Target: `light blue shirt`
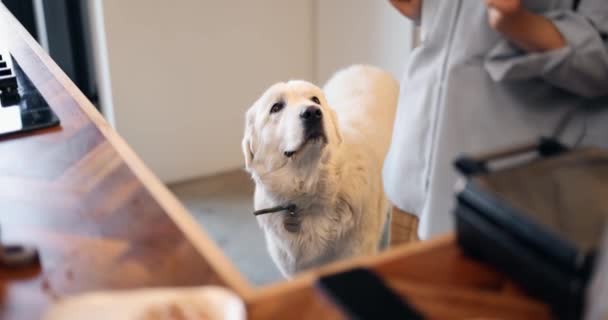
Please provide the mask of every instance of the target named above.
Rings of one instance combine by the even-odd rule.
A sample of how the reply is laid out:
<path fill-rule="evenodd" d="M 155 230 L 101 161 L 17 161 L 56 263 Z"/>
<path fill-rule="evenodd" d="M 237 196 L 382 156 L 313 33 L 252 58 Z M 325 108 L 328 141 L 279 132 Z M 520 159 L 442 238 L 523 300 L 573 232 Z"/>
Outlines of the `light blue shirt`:
<path fill-rule="evenodd" d="M 572 10 L 574 0 L 522 0 L 525 7 L 552 20 L 567 42 L 565 48 L 543 53 L 528 53 L 520 50 L 488 26 L 486 2 L 479 0 L 423 0 L 421 25 L 422 43 L 411 55 L 403 77 L 398 108 L 390 151 L 385 162 L 383 174 L 385 190 L 392 203 L 401 209 L 418 215 L 420 219 L 419 234 L 422 239 L 453 230 L 454 185 L 458 177 L 452 166 L 452 161 L 462 153 L 472 154 L 493 150 L 550 135 L 564 113 L 573 108 L 584 110 L 568 128 L 565 143 L 580 132 L 584 118 L 587 128 L 584 143 L 608 146 L 608 110 L 601 112 L 587 111 L 589 104 L 601 104 L 608 93 L 608 0 L 581 0 L 577 11 Z"/>

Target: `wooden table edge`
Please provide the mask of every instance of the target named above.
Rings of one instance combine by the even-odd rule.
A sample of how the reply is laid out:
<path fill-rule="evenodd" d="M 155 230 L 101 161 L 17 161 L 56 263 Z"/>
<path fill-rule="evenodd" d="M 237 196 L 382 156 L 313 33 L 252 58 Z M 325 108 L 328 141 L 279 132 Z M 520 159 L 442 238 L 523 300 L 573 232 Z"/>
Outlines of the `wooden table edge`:
<path fill-rule="evenodd" d="M 246 306 L 251 319 L 260 319 L 277 316 L 272 311 L 268 314 L 268 309 L 280 308 L 281 301 L 286 300 L 288 307 L 293 304 L 294 298 L 307 303 L 317 304 L 309 299 L 310 289 L 314 289 L 316 280 L 321 276 L 336 273 L 358 267 L 364 267 L 382 273 L 382 268 L 388 265 L 405 264 L 412 259 L 429 259 L 424 256 L 432 251 L 439 252 L 450 251 L 456 244 L 456 234 L 448 234 L 427 241 L 400 245 L 389 249 L 373 256 L 365 256 L 336 262 L 320 268 L 302 273 L 290 280 L 265 286 L 256 290 L 256 294 L 245 300 Z M 409 292 L 406 297 L 419 299 L 422 292 L 448 292 L 442 295 L 449 300 L 450 295 L 464 296 L 481 301 L 492 302 L 491 305 L 497 306 L 509 304 L 524 314 L 543 315 L 538 318 L 549 319 L 549 308 L 540 301 L 532 300 L 519 290 L 504 290 L 504 287 L 497 291 L 487 290 L 482 290 L 474 283 L 451 284 L 441 283 L 427 283 L 418 279 L 410 279 L 406 282 Z M 420 311 L 426 313 L 432 310 L 427 306 L 418 305 Z"/>
<path fill-rule="evenodd" d="M 4 18 L 9 20 L 9 25 L 47 68 L 75 101 L 83 112 L 99 130 L 124 161 L 129 168 L 142 183 L 151 195 L 165 211 L 214 271 L 233 291 L 244 299 L 248 298 L 252 293 L 253 289 L 251 285 L 220 250 L 215 243 L 181 203 L 144 163 L 125 141 L 109 124 L 86 97 L 52 59 L 48 55 L 8 10 L 4 4 L 0 3 Z"/>
<path fill-rule="evenodd" d="M 246 301 L 251 303 L 269 296 L 279 296 L 284 293 L 300 288 L 312 286 L 319 276 L 336 273 L 358 267 L 370 267 L 398 259 L 403 259 L 426 251 L 430 249 L 450 245 L 455 242 L 455 235 L 447 234 L 428 241 L 406 244 L 390 248 L 373 256 L 362 256 L 340 261 L 312 270 L 303 272 L 292 279 L 285 281 L 267 285 L 256 290 L 256 294 Z"/>

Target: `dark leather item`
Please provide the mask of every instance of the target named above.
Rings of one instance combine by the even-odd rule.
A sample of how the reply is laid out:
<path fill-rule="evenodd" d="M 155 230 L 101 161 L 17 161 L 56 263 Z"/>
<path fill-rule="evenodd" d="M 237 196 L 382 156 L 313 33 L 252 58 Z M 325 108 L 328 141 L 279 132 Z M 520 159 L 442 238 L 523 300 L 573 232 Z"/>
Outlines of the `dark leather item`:
<path fill-rule="evenodd" d="M 534 295 L 553 305 L 562 318 L 576 318 L 580 313 L 585 289 L 591 274 L 594 260 L 608 217 L 608 151 L 595 148 L 568 149 L 549 139 L 543 139 L 540 143 L 498 152 L 477 158 L 465 157 L 457 160 L 456 165 L 467 177 L 466 185 L 458 194 L 457 207 L 455 211 L 459 245 L 469 254 L 491 263 L 511 276 Z M 493 168 L 498 161 L 504 162 L 500 169 Z"/>

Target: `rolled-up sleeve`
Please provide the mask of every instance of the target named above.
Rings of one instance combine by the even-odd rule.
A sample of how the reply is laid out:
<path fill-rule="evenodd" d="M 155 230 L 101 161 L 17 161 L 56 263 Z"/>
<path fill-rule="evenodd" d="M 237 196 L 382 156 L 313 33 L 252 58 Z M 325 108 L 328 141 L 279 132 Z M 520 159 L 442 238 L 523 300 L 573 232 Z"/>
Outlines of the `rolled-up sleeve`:
<path fill-rule="evenodd" d="M 604 0 L 588 0 L 580 5 L 586 5 L 577 11 L 567 10 L 560 10 L 548 12 L 545 16 L 553 22 L 566 41 L 566 46 L 560 49 L 539 53 L 529 53 L 522 51 L 506 40 L 500 42 L 492 49 L 486 57 L 484 63 L 485 68 L 494 81 L 500 81 L 522 79 L 541 78 L 555 86 L 584 97 L 595 97 L 608 95 L 608 43 L 606 37 L 608 33 L 608 13 L 605 9 L 608 5 Z"/>

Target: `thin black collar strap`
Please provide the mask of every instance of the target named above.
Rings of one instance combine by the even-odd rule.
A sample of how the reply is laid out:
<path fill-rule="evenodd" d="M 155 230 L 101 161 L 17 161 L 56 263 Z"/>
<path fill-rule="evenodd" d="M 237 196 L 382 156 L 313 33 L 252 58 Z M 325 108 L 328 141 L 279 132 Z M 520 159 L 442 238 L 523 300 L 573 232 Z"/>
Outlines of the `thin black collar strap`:
<path fill-rule="evenodd" d="M 286 211 L 291 215 L 295 215 L 297 209 L 296 205 L 292 204 L 287 204 L 289 205 L 278 206 L 270 208 L 258 210 L 253 212 L 254 216 L 263 215 L 263 214 L 279 212 Z"/>

